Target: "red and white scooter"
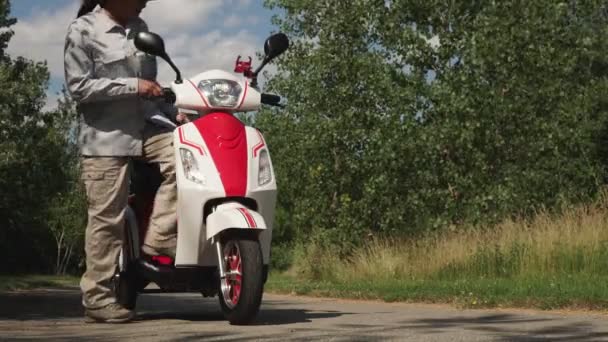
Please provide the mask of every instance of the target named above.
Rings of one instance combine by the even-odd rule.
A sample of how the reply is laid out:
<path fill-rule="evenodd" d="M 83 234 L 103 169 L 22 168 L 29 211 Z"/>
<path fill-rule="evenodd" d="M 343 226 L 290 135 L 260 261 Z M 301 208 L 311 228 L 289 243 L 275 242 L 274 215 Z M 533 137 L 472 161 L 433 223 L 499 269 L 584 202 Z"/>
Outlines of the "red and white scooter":
<path fill-rule="evenodd" d="M 277 188 L 269 152 L 263 136 L 258 130 L 246 126 L 232 114 L 258 110 L 262 104 L 280 106 L 280 97 L 261 93 L 257 89 L 257 75 L 266 64 L 284 52 L 290 46 L 285 34 L 272 35 L 265 43 L 265 59 L 256 71 L 251 71 L 251 62 L 237 61 L 235 72 L 242 73 L 245 77 L 219 70 L 204 72 L 190 79 L 182 80 L 180 72 L 166 53 L 162 38 L 154 33 L 142 32 L 134 40 L 139 50 L 162 58 L 170 64 L 177 74 L 177 79 L 165 93 L 165 98 L 180 109 L 200 113 L 199 119 L 176 128 L 174 135 L 178 197 L 178 234 L 175 260 L 164 257 L 156 257 L 151 260 L 140 259 L 140 249 L 147 226 L 153 196 L 137 194 L 128 212 L 124 246 L 115 280 L 116 291 L 120 302 L 127 308 L 134 308 L 138 293 L 163 292 L 200 292 L 206 297 L 219 295 L 221 308 L 227 320 L 234 324 L 247 324 L 255 318 L 261 304 L 264 284 L 267 279 Z M 150 290 L 145 287 L 152 282 L 159 286 L 157 290 Z"/>

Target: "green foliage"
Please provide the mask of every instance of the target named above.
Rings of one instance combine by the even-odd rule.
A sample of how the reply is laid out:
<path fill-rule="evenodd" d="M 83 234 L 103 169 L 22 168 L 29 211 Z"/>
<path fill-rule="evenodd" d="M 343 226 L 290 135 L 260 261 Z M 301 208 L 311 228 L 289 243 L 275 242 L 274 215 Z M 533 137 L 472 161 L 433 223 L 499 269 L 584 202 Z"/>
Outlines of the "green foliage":
<path fill-rule="evenodd" d="M 395 279 L 371 280 L 359 279 L 351 282 L 335 281 L 317 281 L 275 273 L 270 276 L 265 288 L 269 292 L 292 294 L 320 296 L 334 298 L 342 298 L 408 302 L 447 303 L 466 308 L 478 308 L 510 307 L 533 308 L 548 310 L 568 308 L 605 311 L 608 307 L 608 283 L 607 276 L 591 275 L 580 276 L 560 275 L 552 277 L 534 276 L 526 278 L 463 278 L 456 280 L 409 280 Z"/>
<path fill-rule="evenodd" d="M 608 198 L 604 192 L 599 200 L 591 205 L 583 205 L 568 209 L 559 214 L 541 212 L 531 218 L 516 221 L 508 220 L 493 227 L 467 227 L 458 232 L 434 232 L 422 238 L 410 239 L 375 239 L 354 250 L 348 258 L 339 257 L 334 248 L 321 246 L 313 239 L 312 243 L 298 245 L 294 250 L 294 263 L 287 273 L 272 275 L 266 288 L 271 291 L 350 298 L 379 299 L 389 301 L 446 302 L 469 307 L 517 306 L 550 309 L 567 307 L 601 309 L 608 307 L 606 296 L 608 292 L 608 232 L 605 228 L 608 223 Z"/>
<path fill-rule="evenodd" d="M 55 233 L 66 220 L 71 220 L 71 228 L 83 219 L 76 219 L 78 204 L 71 199 L 67 199 L 62 195 L 76 193 L 74 182 L 75 152 L 69 129 L 74 121 L 75 115 L 69 104 L 53 112 L 42 112 L 49 77 L 46 65 L 21 58 L 12 59 L 3 52 L 13 34 L 9 27 L 17 21 L 9 17 L 10 5 L 9 0 L 0 0 L 0 82 L 2 86 L 0 90 L 0 228 L 0 258 L 2 262 L 0 273 L 49 271 L 55 268 L 56 246 L 53 242 Z"/>
<path fill-rule="evenodd" d="M 273 157 L 280 189 L 277 235 L 286 240 L 309 240 L 312 235 L 323 236 L 322 240 L 348 247 L 371 235 L 402 235 L 471 223 L 492 223 L 514 214 L 531 213 L 536 209 L 589 200 L 605 182 L 608 73 L 607 9 L 604 1 L 476 1 L 472 2 L 399 0 L 389 1 L 356 0 L 348 1 L 265 0 L 266 7 L 283 10 L 273 21 L 292 38 L 292 49 L 278 60 L 278 74 L 269 81 L 270 89 L 290 99 L 287 111 L 265 110 L 256 117 L 256 125 L 266 133 Z"/>
<path fill-rule="evenodd" d="M 56 276 L 27 275 L 25 276 L 0 276 L 0 292 L 11 291 L 20 291 L 41 288 L 73 288 L 78 286 L 78 278 L 64 276 L 60 277 Z"/>
<path fill-rule="evenodd" d="M 56 248 L 54 270 L 56 274 L 64 275 L 70 270 L 78 268 L 83 256 L 84 233 L 87 222 L 87 205 L 86 194 L 80 181 L 79 154 L 76 139 L 78 134 L 77 115 L 74 104 L 64 90 L 63 97 L 53 115 L 54 119 L 53 125 L 49 127 L 50 137 L 56 144 L 63 147 L 61 158 L 58 163 L 64 176 L 62 190 L 51 197 L 47 205 L 47 219 L 46 224 L 53 236 Z"/>

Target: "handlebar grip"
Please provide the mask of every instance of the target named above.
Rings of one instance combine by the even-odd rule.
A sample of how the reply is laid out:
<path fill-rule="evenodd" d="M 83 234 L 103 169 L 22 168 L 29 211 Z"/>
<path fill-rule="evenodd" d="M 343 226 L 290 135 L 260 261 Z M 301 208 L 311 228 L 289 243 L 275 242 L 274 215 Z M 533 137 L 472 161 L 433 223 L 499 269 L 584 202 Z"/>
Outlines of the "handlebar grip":
<path fill-rule="evenodd" d="M 163 93 L 162 97 L 164 98 L 166 102 L 171 104 L 175 104 L 176 100 L 176 94 L 170 89 L 172 88 L 163 88 Z"/>
<path fill-rule="evenodd" d="M 269 94 L 262 94 L 261 97 L 261 101 L 264 105 L 265 104 L 273 106 L 279 106 L 280 103 L 282 99 L 280 96 Z"/>

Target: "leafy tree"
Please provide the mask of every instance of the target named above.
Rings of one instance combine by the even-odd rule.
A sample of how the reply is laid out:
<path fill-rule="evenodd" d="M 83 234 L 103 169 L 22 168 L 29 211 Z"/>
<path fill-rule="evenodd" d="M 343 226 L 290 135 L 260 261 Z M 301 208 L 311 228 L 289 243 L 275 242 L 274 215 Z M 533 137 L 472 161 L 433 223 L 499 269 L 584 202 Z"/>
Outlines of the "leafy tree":
<path fill-rule="evenodd" d="M 62 190 L 50 197 L 47 206 L 47 224 L 54 240 L 56 249 L 54 269 L 54 273 L 63 275 L 79 267 L 84 257 L 83 253 L 84 233 L 87 222 L 87 205 L 86 195 L 80 180 L 79 150 L 77 144 L 77 139 L 79 127 L 77 123 L 77 112 L 74 103 L 65 89 L 58 107 L 54 112 L 52 124 L 48 126 L 48 139 L 58 146 L 63 146 L 61 157 L 57 162 L 64 177 Z"/>
<path fill-rule="evenodd" d="M 0 258 L 3 262 L 0 267 L 0 273 L 13 272 L 47 271 L 51 269 L 54 261 L 53 253 L 54 245 L 51 231 L 48 227 L 50 204 L 57 205 L 57 194 L 64 193 L 69 186 L 72 174 L 68 173 L 68 163 L 72 161 L 70 152 L 66 147 L 65 133 L 61 121 L 65 119 L 55 113 L 46 113 L 41 111 L 46 99 L 45 93 L 49 77 L 45 63 L 33 62 L 20 57 L 11 58 L 4 51 L 13 34 L 10 28 L 17 20 L 9 17 L 10 9 L 10 0 L 0 0 L 0 82 L 2 86 L 0 91 Z"/>
<path fill-rule="evenodd" d="M 266 7 L 282 10 L 274 23 L 292 38 L 292 49 L 279 60 L 278 73 L 268 84 L 272 89 L 290 99 L 286 112 L 263 111 L 256 119 L 256 124 L 267 133 L 281 189 L 277 236 L 284 239 L 308 239 L 312 235 L 348 246 L 372 234 L 406 234 L 468 223 L 495 222 L 507 216 L 589 199 L 603 183 L 606 173 L 601 141 L 606 124 L 607 56 L 607 21 L 605 1 L 483 1 L 355 0 L 351 1 L 265 0 Z"/>

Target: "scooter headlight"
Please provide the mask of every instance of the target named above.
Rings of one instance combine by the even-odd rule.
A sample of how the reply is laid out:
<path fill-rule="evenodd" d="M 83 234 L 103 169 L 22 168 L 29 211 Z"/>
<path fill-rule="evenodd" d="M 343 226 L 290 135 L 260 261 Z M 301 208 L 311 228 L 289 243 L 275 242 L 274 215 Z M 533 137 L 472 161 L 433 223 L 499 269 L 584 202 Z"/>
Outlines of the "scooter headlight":
<path fill-rule="evenodd" d="M 233 108 L 237 106 L 242 92 L 242 87 L 237 82 L 223 79 L 216 79 L 214 80 L 204 80 L 199 83 L 199 89 L 204 93 L 212 107 L 220 107 Z"/>
<path fill-rule="evenodd" d="M 190 151 L 184 148 L 180 149 L 180 154 L 185 176 L 189 180 L 196 183 L 201 185 L 205 185 L 206 181 L 204 175 L 200 171 L 196 160 L 193 153 Z"/>
<path fill-rule="evenodd" d="M 259 161 L 258 182 L 259 186 L 266 185 L 272 181 L 272 174 L 269 156 L 267 150 L 263 150 L 260 154 Z"/>

